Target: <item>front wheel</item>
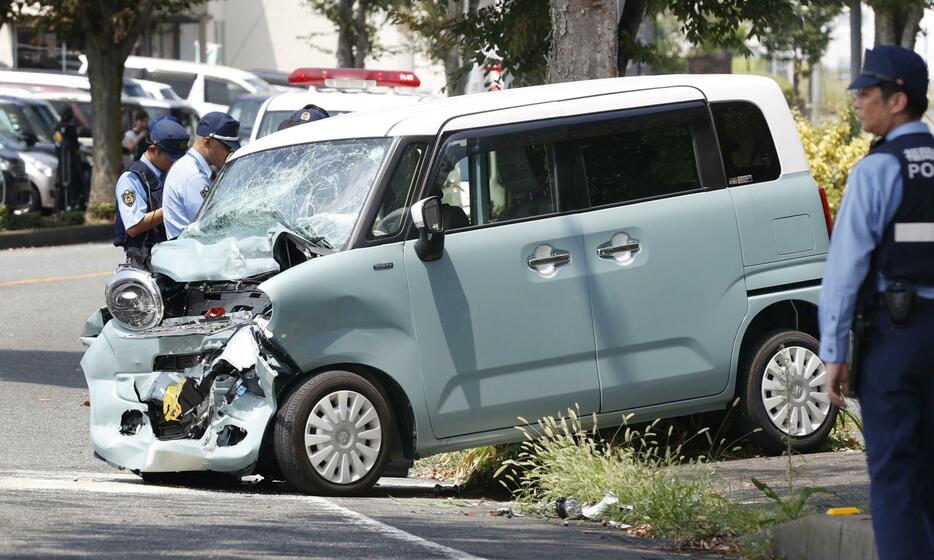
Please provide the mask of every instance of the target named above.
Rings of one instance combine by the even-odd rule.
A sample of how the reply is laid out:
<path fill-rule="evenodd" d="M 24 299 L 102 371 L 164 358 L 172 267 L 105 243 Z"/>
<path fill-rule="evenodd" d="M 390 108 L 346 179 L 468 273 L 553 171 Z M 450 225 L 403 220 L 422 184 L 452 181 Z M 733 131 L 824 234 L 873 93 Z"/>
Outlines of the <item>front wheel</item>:
<path fill-rule="evenodd" d="M 359 375 L 344 371 L 329 371 L 308 379 L 288 398 L 277 414 L 274 432 L 275 450 L 277 461 L 287 481 L 296 488 L 307 493 L 344 496 L 357 495 L 374 485 L 382 474 L 389 456 L 393 421 L 392 415 L 383 392 L 370 380 Z"/>
<path fill-rule="evenodd" d="M 825 365 L 818 355 L 818 341 L 806 333 L 794 330 L 783 330 L 770 333 L 758 342 L 745 366 L 745 377 L 738 391 L 741 401 L 740 425 L 755 445 L 766 451 L 780 453 L 789 445 L 794 452 L 809 452 L 816 450 L 823 442 L 832 428 L 837 414 L 837 408 L 830 403 Z"/>

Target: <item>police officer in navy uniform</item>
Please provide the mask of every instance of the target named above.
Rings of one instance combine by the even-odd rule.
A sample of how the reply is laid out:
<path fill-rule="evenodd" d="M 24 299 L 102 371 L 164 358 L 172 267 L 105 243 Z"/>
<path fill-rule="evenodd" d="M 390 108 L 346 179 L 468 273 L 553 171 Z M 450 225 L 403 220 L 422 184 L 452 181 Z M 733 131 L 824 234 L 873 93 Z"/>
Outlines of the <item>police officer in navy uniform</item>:
<path fill-rule="evenodd" d="M 866 339 L 860 343 L 857 391 L 860 402 L 871 485 L 871 512 L 879 559 L 934 559 L 934 139 L 927 125 L 919 121 L 927 108 L 928 71 L 925 63 L 915 52 L 896 46 L 879 46 L 866 51 L 864 70 L 849 87 L 858 91 L 854 104 L 863 129 L 877 136 L 868 155 L 851 170 L 833 233 L 820 299 L 821 357 L 826 365 L 829 397 L 838 406 L 845 406 L 842 397 L 850 393 L 849 338 L 857 303 L 869 305 L 871 322 Z"/>
<path fill-rule="evenodd" d="M 148 267 L 149 253 L 154 245 L 166 240 L 166 233 L 163 224 L 162 197 L 165 175 L 175 162 L 187 152 L 190 137 L 185 128 L 171 117 L 163 117 L 153 121 L 149 128 L 150 144 L 141 159 L 132 163 L 119 178 L 115 189 L 117 212 L 115 218 L 115 238 L 114 245 L 124 247 L 128 262 L 140 268 Z"/>

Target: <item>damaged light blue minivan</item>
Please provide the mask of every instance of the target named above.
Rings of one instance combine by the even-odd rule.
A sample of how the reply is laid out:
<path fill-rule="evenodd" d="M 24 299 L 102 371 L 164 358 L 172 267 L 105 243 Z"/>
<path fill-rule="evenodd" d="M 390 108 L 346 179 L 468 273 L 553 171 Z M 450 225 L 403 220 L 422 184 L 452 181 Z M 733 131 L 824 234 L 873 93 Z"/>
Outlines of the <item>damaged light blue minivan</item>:
<path fill-rule="evenodd" d="M 98 458 L 151 480 L 195 471 L 282 476 L 302 491 L 335 495 L 360 494 L 383 475 L 405 471 L 413 459 L 443 451 L 521 439 L 517 424 L 577 407 L 604 427 L 634 421 L 723 409 L 739 396 L 742 426 L 763 449 L 781 448 L 786 433 L 797 451 L 814 450 L 830 431 L 837 413 L 827 397 L 825 367 L 816 354 L 818 292 L 831 228 L 825 196 L 811 177 L 789 109 L 775 82 L 751 76 L 659 76 L 576 82 L 444 99 L 386 112 L 339 116 L 270 135 L 237 152 L 223 169 L 197 220 L 181 238 L 155 247 L 149 271 L 123 267 L 107 282 L 106 306 L 89 319 L 82 338 L 88 348 L 81 362 L 91 394 L 91 442 Z"/>

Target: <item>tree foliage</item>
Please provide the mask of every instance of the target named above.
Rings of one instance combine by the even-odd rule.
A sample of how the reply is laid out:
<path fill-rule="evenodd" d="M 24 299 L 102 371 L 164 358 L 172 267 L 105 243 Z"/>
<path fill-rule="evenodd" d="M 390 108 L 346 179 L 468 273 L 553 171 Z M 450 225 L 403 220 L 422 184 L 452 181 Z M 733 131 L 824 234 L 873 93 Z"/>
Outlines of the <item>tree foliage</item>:
<path fill-rule="evenodd" d="M 825 53 L 828 47 L 832 30 L 831 25 L 834 18 L 842 12 L 844 5 L 843 0 L 796 0 L 792 6 L 791 17 L 778 19 L 765 25 L 759 34 L 761 43 L 771 57 L 792 62 L 793 71 L 792 97 L 795 103 L 799 108 L 803 105 L 800 90 L 800 84 L 803 77 L 808 75 Z M 805 61 L 808 66 L 804 68 Z"/>
<path fill-rule="evenodd" d="M 368 57 L 377 58 L 390 50 L 378 41 L 379 17 L 384 21 L 388 20 L 390 11 L 395 11 L 405 5 L 405 0 L 307 0 L 312 9 L 325 17 L 334 24 L 338 32 L 337 63 L 339 67 L 348 67 L 363 68 Z"/>
<path fill-rule="evenodd" d="M 392 22 L 406 27 L 413 32 L 416 48 L 431 60 L 444 65 L 446 78 L 445 90 L 450 96 L 464 93 L 467 75 L 473 66 L 471 57 L 461 36 L 455 33 L 456 24 L 465 14 L 476 10 L 479 0 L 408 0 L 400 4 L 392 17 Z"/>
<path fill-rule="evenodd" d="M 795 21 L 794 0 L 626 0 L 618 27 L 617 72 L 622 75 L 630 62 L 654 62 L 657 54 L 653 46 L 640 40 L 638 36 L 639 27 L 646 15 L 651 17 L 664 12 L 674 17 L 689 42 L 698 45 L 744 49 L 743 40 L 760 36 L 777 21 Z M 453 21 L 449 26 L 453 33 L 460 35 L 474 62 L 482 67 L 497 62 L 514 77 L 516 85 L 543 84 L 551 46 L 552 32 L 549 11 L 543 9 L 541 0 L 498 0 L 493 4 Z M 736 36 L 738 27 L 746 31 L 744 36 Z"/>

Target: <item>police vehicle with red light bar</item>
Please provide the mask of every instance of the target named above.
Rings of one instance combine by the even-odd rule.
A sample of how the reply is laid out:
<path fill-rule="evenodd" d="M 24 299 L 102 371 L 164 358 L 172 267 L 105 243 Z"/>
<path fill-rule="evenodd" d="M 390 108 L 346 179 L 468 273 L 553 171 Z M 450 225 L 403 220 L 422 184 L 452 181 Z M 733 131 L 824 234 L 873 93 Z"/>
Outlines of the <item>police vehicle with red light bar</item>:
<path fill-rule="evenodd" d="M 268 98 L 260 108 L 252 125 L 251 141 L 277 131 L 280 124 L 288 120 L 294 112 L 309 104 L 313 104 L 324 109 L 332 116 L 346 113 L 378 110 L 409 106 L 435 97 L 416 91 L 422 82 L 414 73 L 407 71 L 383 70 L 352 68 L 298 68 L 289 75 L 290 83 L 307 86 L 308 90 L 276 94 Z M 251 125 L 241 121 L 244 128 Z"/>

